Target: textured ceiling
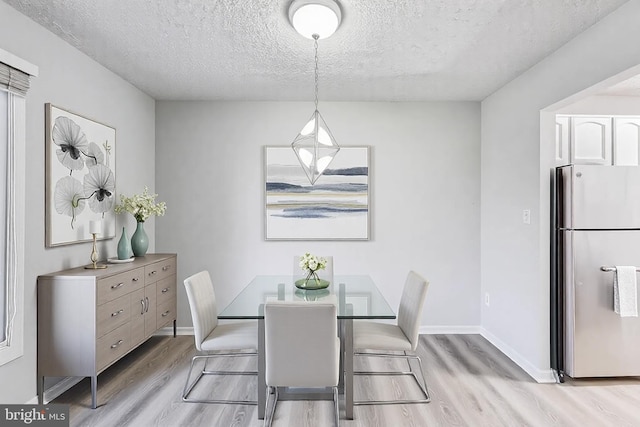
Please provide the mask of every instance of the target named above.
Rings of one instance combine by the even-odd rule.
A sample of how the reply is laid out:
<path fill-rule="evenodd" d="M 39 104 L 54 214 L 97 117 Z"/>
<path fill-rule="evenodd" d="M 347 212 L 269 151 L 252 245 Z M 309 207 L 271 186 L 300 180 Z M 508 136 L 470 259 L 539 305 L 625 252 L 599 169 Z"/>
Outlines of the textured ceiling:
<path fill-rule="evenodd" d="M 530 67 L 627 1 L 619 0 L 340 0 L 343 13 L 342 25 L 334 35 L 319 43 L 320 100 L 352 101 L 393 100 L 481 100 Z M 157 100 L 309 100 L 313 98 L 313 42 L 298 35 L 288 22 L 287 11 L 289 0 L 3 0 Z"/>

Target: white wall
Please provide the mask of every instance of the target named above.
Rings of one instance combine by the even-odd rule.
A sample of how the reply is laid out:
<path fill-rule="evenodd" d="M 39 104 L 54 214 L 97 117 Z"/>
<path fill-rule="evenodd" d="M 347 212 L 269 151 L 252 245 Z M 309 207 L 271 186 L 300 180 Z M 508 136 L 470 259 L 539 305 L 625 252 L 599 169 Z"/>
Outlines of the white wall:
<path fill-rule="evenodd" d="M 640 0 L 632 0 L 486 99 L 482 103 L 482 142 L 481 165 L 482 184 L 481 223 L 481 249 L 482 293 L 489 292 L 491 296 L 491 307 L 482 306 L 482 324 L 488 336 L 532 375 L 542 380 L 550 379 L 549 344 L 549 178 L 553 161 L 552 130 L 543 129 L 545 144 L 541 145 L 541 110 L 601 81 L 626 70 L 640 63 L 640 52 L 635 41 L 640 39 Z M 522 209 L 532 209 L 532 224 L 527 226 L 522 223 Z"/>
<path fill-rule="evenodd" d="M 4 3 L 0 2 L 0 47 L 39 67 L 39 77 L 34 78 L 27 99 L 27 146 L 25 267 L 25 333 L 24 356 L 0 367 L 0 403 L 24 403 L 36 397 L 36 280 L 38 275 L 88 263 L 91 247 L 89 243 L 45 249 L 45 220 L 44 191 L 45 175 L 44 104 L 49 102 L 107 124 L 116 128 L 117 160 L 116 178 L 118 191 L 129 192 L 140 191 L 146 183 L 153 189 L 155 175 L 154 148 L 155 105 L 152 99 Z M 116 254 L 117 238 L 99 244 L 102 259 Z M 136 222 L 131 218 L 120 217 L 117 224 L 133 227 Z M 146 226 L 151 239 L 151 251 L 154 244 L 154 227 L 152 222 Z"/>
<path fill-rule="evenodd" d="M 605 115 L 640 115 L 640 97 L 634 96 L 607 96 L 597 95 L 595 96 L 589 96 L 557 110 L 555 112 L 559 114 L 582 114 Z"/>
<path fill-rule="evenodd" d="M 290 274 L 293 256 L 307 251 L 334 255 L 334 274 L 370 274 L 393 307 L 397 307 L 407 271 L 413 269 L 425 276 L 431 283 L 421 324 L 447 330 L 479 325 L 479 102 L 407 103 L 321 103 L 320 109 L 339 145 L 371 145 L 371 241 L 301 242 L 264 241 L 264 208 L 263 145 L 289 145 L 312 112 L 313 103 L 263 102 L 157 102 L 156 107 L 157 190 L 168 205 L 166 216 L 159 219 L 156 234 L 158 251 L 178 252 L 178 281 L 202 269 L 209 269 L 215 283 L 219 306 L 224 307 L 257 274 Z M 179 286 L 178 325 L 191 326 L 190 314 L 183 287 Z"/>

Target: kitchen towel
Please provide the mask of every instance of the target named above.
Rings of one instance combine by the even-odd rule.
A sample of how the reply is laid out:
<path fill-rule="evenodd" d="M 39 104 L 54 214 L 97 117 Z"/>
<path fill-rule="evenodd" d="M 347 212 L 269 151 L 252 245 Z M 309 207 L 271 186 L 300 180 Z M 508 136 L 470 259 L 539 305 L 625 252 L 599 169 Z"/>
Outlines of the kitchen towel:
<path fill-rule="evenodd" d="M 614 276 L 614 311 L 622 317 L 638 317 L 637 296 L 636 266 L 616 266 Z"/>

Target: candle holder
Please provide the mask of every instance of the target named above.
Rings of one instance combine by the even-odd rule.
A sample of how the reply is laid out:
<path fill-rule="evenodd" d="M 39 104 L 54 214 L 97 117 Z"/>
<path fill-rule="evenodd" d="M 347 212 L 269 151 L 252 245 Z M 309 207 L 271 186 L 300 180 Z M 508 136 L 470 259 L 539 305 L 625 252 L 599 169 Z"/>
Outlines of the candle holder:
<path fill-rule="evenodd" d="M 85 266 L 85 269 L 106 269 L 108 265 L 99 265 L 97 264 L 98 258 L 98 253 L 96 245 L 96 237 L 98 233 L 91 233 L 93 237 L 93 245 L 90 260 L 91 258 L 92 264 L 92 265 Z"/>

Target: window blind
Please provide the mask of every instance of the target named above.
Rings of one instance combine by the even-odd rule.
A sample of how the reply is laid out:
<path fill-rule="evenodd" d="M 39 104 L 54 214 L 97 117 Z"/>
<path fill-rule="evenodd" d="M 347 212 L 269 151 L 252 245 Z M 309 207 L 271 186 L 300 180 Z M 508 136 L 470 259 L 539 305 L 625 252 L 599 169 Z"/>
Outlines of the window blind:
<path fill-rule="evenodd" d="M 4 63 L 0 62 L 0 87 L 6 88 L 8 90 L 23 96 L 26 96 L 30 83 L 30 76 L 27 74 Z"/>

